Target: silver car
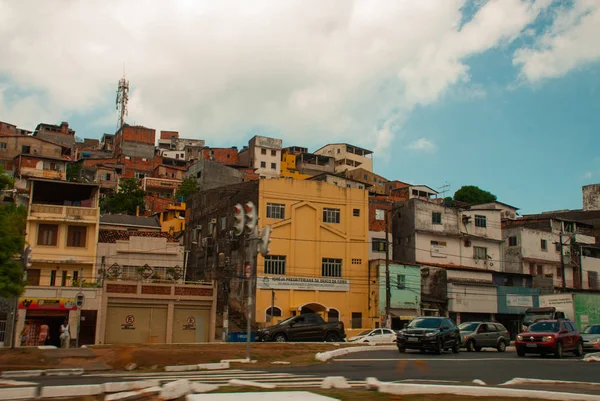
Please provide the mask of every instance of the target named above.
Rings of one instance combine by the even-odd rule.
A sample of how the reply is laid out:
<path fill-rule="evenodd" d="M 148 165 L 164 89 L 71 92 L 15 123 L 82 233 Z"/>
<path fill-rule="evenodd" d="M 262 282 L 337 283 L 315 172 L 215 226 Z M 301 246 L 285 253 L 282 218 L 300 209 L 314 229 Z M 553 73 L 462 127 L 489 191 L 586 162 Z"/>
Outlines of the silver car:
<path fill-rule="evenodd" d="M 584 341 L 583 347 L 585 352 L 600 352 L 600 323 L 595 325 L 587 325 L 581 333 Z"/>
<path fill-rule="evenodd" d="M 460 331 L 462 347 L 470 352 L 475 351 L 479 352 L 484 348 L 494 348 L 498 350 L 498 352 L 504 352 L 509 344 L 510 346 L 510 335 L 507 329 L 502 324 L 495 322 L 466 322 L 459 325 L 458 327 Z"/>

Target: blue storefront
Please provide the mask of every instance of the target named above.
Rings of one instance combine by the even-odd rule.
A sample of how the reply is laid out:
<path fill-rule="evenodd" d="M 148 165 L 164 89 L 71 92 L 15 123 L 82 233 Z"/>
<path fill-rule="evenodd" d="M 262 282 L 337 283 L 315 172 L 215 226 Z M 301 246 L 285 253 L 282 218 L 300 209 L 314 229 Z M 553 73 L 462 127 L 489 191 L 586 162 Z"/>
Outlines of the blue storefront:
<path fill-rule="evenodd" d="M 496 320 L 504 325 L 510 331 L 513 341 L 521 330 L 522 323 L 526 308 L 539 307 L 539 289 L 535 288 L 531 288 L 508 286 L 498 286 L 497 289 L 498 314 L 496 316 Z"/>

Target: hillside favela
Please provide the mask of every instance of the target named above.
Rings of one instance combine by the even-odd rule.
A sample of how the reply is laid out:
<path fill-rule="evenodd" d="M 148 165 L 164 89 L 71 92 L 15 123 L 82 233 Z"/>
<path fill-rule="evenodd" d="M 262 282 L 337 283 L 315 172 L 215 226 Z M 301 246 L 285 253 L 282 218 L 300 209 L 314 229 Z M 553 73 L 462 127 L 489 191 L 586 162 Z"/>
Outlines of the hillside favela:
<path fill-rule="evenodd" d="M 235 2 L 209 5 L 202 2 L 49 2 L 35 6 L 0 0 L 0 39 L 7 44 L 0 73 L 0 400 L 231 400 L 236 399 L 319 400 L 595 400 L 600 399 L 600 86 L 600 2 L 521 0 L 458 1 L 336 2 L 326 5 L 297 2 Z"/>

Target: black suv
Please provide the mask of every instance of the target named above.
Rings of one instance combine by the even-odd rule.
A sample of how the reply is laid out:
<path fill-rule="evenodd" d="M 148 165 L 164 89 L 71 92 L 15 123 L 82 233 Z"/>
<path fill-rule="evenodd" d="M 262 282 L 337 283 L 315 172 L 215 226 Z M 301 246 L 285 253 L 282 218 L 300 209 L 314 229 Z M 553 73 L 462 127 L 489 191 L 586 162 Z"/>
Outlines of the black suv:
<path fill-rule="evenodd" d="M 408 349 L 417 349 L 423 352 L 429 350 L 433 351 L 437 354 L 441 354 L 445 350 L 452 349 L 453 353 L 458 353 L 460 348 L 460 332 L 451 319 L 444 317 L 437 317 L 425 316 L 413 319 L 406 328 L 402 330 L 398 333 L 396 341 L 399 352 L 403 353 Z"/>

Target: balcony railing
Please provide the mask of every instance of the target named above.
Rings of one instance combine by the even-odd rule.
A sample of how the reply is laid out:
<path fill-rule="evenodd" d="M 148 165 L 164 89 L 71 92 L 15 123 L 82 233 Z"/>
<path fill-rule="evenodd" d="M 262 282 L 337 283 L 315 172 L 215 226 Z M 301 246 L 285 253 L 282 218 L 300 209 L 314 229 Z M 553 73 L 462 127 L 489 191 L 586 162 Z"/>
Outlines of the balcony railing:
<path fill-rule="evenodd" d="M 95 207 L 85 207 L 63 206 L 39 204 L 32 204 L 30 210 L 30 216 L 36 217 L 57 218 L 61 219 L 80 220 L 97 221 L 99 209 Z"/>

